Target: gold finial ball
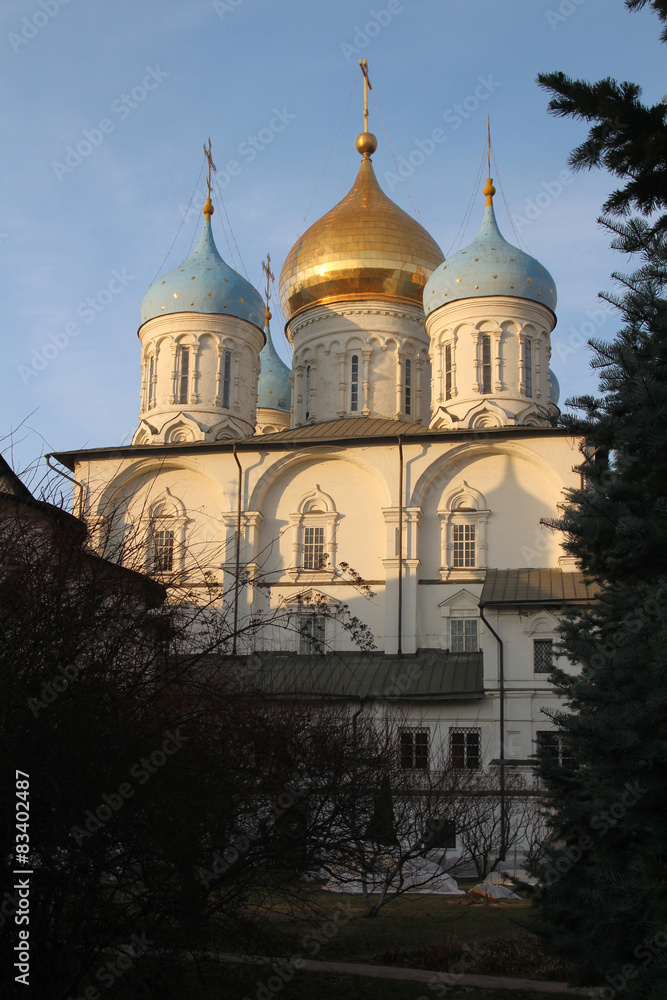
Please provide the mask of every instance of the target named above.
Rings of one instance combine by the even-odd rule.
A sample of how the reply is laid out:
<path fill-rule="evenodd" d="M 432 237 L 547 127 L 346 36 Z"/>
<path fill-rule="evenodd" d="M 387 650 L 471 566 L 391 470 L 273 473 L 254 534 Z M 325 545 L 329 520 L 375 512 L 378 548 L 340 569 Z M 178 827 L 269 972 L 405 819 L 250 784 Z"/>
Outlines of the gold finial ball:
<path fill-rule="evenodd" d="M 365 155 L 371 155 L 377 150 L 377 141 L 376 136 L 369 132 L 363 132 L 356 138 L 356 148 L 359 153 Z"/>
<path fill-rule="evenodd" d="M 212 203 L 210 198 L 207 199 L 203 207 L 203 213 L 206 217 L 210 217 L 214 212 L 214 207 Z"/>
<path fill-rule="evenodd" d="M 483 189 L 483 193 L 487 198 L 495 196 L 496 190 L 494 186 L 493 187 L 492 179 L 488 177 L 485 188 Z"/>

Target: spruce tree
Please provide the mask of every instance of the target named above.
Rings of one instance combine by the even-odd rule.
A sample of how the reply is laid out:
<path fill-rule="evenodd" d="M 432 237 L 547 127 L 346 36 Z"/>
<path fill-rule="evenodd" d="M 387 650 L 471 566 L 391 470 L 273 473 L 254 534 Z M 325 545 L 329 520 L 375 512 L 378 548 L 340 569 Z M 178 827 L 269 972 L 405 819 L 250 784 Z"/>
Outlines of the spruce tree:
<path fill-rule="evenodd" d="M 602 296 L 617 305 L 623 326 L 612 342 L 591 341 L 594 367 L 600 374 L 600 397 L 585 396 L 569 401 L 575 412 L 561 419 L 583 441 L 580 488 L 570 491 L 565 513 L 551 525 L 562 532 L 564 548 L 575 556 L 586 577 L 601 588 L 595 605 L 567 614 L 561 628 L 562 651 L 581 671 L 555 669 L 552 679 L 567 708 L 553 715 L 563 741 L 560 767 L 555 757 L 540 752 L 538 767 L 553 814 L 551 839 L 535 870 L 543 885 L 536 898 L 538 928 L 555 948 L 575 961 L 579 983 L 602 986 L 601 997 L 667 998 L 667 298 L 667 104 L 643 105 L 638 85 L 609 79 L 592 84 L 554 73 L 539 76 L 539 82 L 552 96 L 549 108 L 554 114 L 582 119 L 591 124 L 587 139 L 570 155 L 574 169 L 604 167 L 622 181 L 604 205 L 602 222 L 612 234 L 612 246 L 632 256 L 636 269 L 629 275 L 613 273 L 621 292 Z M 667 26 L 667 3 L 655 1 L 649 4 Z M 647 0 L 626 0 L 630 10 L 645 6 Z"/>

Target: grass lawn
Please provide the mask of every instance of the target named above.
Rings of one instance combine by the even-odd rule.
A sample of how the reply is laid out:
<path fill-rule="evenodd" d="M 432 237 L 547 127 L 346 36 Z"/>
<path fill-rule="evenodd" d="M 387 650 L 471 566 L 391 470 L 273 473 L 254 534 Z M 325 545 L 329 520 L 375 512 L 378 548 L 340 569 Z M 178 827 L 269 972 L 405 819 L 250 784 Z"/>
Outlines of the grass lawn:
<path fill-rule="evenodd" d="M 327 892 L 320 889 L 310 889 L 308 896 L 312 911 L 307 906 L 300 914 L 274 910 L 273 917 L 303 943 L 303 956 L 344 961 L 381 961 L 379 955 L 394 947 L 408 949 L 446 937 L 466 942 L 504 935 L 525 935 L 530 906 L 528 902 L 489 903 L 470 904 L 467 897 L 449 897 L 424 894 L 402 896 L 384 907 L 377 918 L 369 919 L 364 916 L 363 902 L 360 896 Z M 332 928 L 323 926 L 328 922 L 334 923 L 336 934 L 328 938 Z"/>

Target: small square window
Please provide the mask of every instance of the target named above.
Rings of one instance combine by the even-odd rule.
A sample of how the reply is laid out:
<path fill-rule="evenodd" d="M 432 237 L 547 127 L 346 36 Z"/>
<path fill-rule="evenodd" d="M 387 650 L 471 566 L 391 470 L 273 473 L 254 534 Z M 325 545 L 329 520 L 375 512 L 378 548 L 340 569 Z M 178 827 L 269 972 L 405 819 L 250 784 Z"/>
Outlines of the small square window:
<path fill-rule="evenodd" d="M 429 729 L 404 729 L 400 733 L 401 768 L 406 769 L 429 769 Z"/>
<path fill-rule="evenodd" d="M 326 618 L 324 615 L 309 614 L 299 616 L 298 622 L 299 640 L 299 654 L 323 654 L 325 650 L 326 626 Z"/>
<path fill-rule="evenodd" d="M 554 665 L 553 644 L 553 640 L 537 639 L 533 641 L 534 665 L 534 673 L 551 673 Z"/>
<path fill-rule="evenodd" d="M 478 769 L 481 764 L 481 730 L 476 728 L 465 728 L 455 729 L 451 728 L 450 733 L 450 754 L 451 766 L 456 769 Z"/>
<path fill-rule="evenodd" d="M 479 648 L 478 635 L 478 624 L 477 619 L 473 618 L 459 619 L 454 618 L 450 620 L 450 652 L 477 652 Z"/>

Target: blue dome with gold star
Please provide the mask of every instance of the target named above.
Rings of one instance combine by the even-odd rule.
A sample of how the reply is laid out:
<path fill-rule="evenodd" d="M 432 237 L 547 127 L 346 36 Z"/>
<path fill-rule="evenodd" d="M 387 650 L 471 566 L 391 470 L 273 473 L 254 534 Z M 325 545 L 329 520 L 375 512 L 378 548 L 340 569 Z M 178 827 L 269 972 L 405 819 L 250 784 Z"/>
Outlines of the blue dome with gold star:
<path fill-rule="evenodd" d="M 442 306 L 452 302 L 470 298 L 497 295 L 533 300 L 555 312 L 557 298 L 555 284 L 551 275 L 536 259 L 506 241 L 498 228 L 492 202 L 489 195 L 482 224 L 478 234 L 469 246 L 450 257 L 431 274 L 424 288 L 424 310 L 427 315 Z"/>
<path fill-rule="evenodd" d="M 267 319 L 264 331 L 266 339 L 265 345 L 260 353 L 260 370 L 257 403 L 258 407 L 277 410 L 284 412 L 290 412 L 291 399 L 290 370 L 276 352 L 271 336 Z"/>
<path fill-rule="evenodd" d="M 254 286 L 230 267 L 219 254 L 213 238 L 210 218 L 206 218 L 196 249 L 191 256 L 184 262 L 153 283 L 144 296 L 141 306 L 141 324 L 160 315 L 186 312 L 213 313 L 233 316 L 251 323 L 263 331 L 265 316 L 265 307 L 261 296 Z"/>

